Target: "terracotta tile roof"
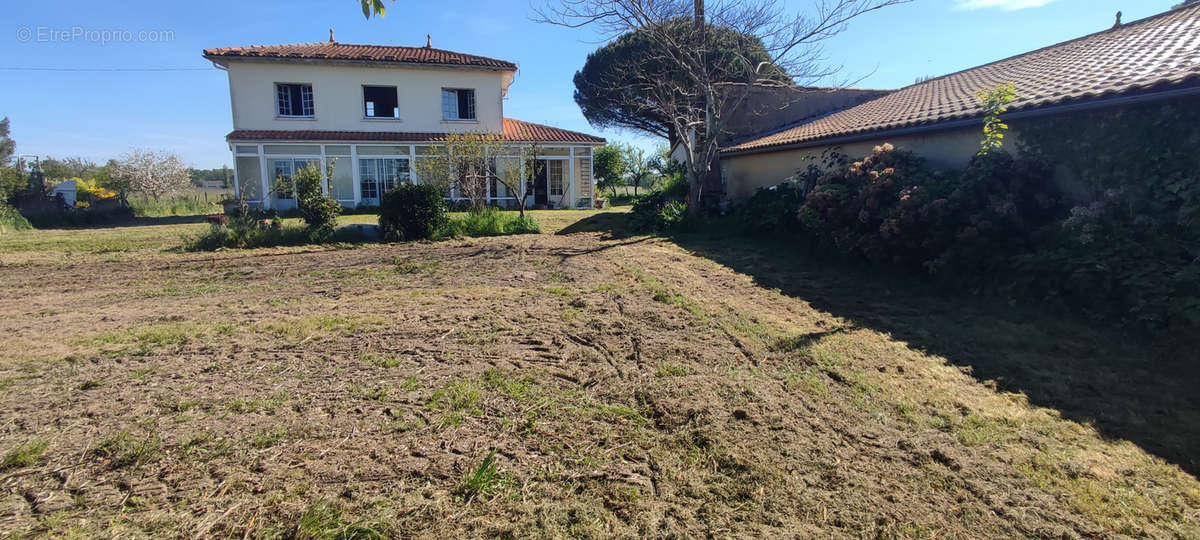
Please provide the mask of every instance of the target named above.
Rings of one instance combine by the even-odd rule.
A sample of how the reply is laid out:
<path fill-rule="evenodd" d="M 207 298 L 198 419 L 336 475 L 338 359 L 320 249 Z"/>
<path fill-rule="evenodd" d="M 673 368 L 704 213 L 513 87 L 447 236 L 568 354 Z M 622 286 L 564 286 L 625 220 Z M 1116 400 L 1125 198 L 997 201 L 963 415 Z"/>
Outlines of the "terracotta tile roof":
<path fill-rule="evenodd" d="M 545 141 L 603 144 L 607 141 L 603 138 L 582 133 L 509 118 L 503 118 L 503 131 L 506 139 L 514 141 Z"/>
<path fill-rule="evenodd" d="M 1008 109 L 1012 112 L 1167 87 L 1171 88 L 1200 81 L 1200 8 L 1199 4 L 1173 10 L 1112 29 L 913 85 L 872 101 L 731 146 L 722 151 L 728 153 L 763 151 L 786 145 L 816 145 L 826 140 L 880 131 L 927 125 L 982 116 L 978 92 L 1008 83 L 1014 84 L 1016 97 Z"/>
<path fill-rule="evenodd" d="M 303 131 L 281 130 L 235 130 L 227 135 L 226 139 L 232 141 L 356 141 L 360 142 L 377 141 L 400 142 L 438 142 L 446 140 L 446 133 L 416 132 L 346 131 L 333 131 L 311 130 Z M 523 142 L 539 142 L 605 144 L 605 139 L 581 133 L 513 119 L 505 118 L 503 122 L 504 135 L 507 140 Z"/>
<path fill-rule="evenodd" d="M 401 64 L 446 65 L 505 70 L 517 70 L 516 64 L 491 58 L 427 47 L 416 47 L 348 44 L 335 42 L 316 42 L 298 44 L 262 45 L 204 49 L 203 57 L 213 60 L 229 58 L 287 60 L 309 60 L 346 61 Z"/>

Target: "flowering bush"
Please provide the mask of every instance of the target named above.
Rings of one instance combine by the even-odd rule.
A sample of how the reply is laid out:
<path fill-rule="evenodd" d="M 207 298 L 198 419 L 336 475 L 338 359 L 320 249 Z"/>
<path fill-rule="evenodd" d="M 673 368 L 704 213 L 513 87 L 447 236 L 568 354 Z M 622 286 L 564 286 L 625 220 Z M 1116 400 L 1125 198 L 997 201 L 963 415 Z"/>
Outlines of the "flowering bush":
<path fill-rule="evenodd" d="M 109 189 L 99 186 L 95 180 L 86 180 L 75 178 L 76 184 L 77 199 L 84 198 L 85 194 L 87 199 L 96 200 L 105 200 L 117 198 L 117 193 Z"/>
<path fill-rule="evenodd" d="M 948 266 L 990 266 L 998 244 L 1011 244 L 1029 236 L 1032 230 L 1053 217 L 1060 201 L 1050 182 L 1051 168 L 1039 161 L 1015 160 L 1005 152 L 977 156 L 965 171 L 940 171 L 930 168 L 924 159 L 886 144 L 875 147 L 872 154 L 852 163 L 839 154 L 826 157 L 826 163 L 835 166 L 827 172 L 813 165 L 798 173 L 794 181 L 759 192 L 738 210 L 747 229 L 798 231 L 814 247 L 871 263 L 913 271 L 939 272 Z M 796 218 L 790 220 L 786 209 L 792 208 Z"/>
<path fill-rule="evenodd" d="M 1199 108 L 1170 102 L 1078 114 L 1022 123 L 1020 158 L 1003 151 L 980 152 L 963 171 L 937 171 L 918 156 L 883 145 L 857 162 L 840 155 L 826 156 L 826 168 L 807 165 L 789 183 L 760 191 L 737 209 L 744 231 L 785 233 L 820 251 L 902 271 L 932 273 L 945 285 L 1062 305 L 1099 319 L 1117 320 L 1143 328 L 1186 330 L 1200 326 L 1200 151 Z M 1070 191 L 1070 197 L 1058 191 L 1059 181 Z M 1055 166 L 1065 173 L 1055 177 Z"/>

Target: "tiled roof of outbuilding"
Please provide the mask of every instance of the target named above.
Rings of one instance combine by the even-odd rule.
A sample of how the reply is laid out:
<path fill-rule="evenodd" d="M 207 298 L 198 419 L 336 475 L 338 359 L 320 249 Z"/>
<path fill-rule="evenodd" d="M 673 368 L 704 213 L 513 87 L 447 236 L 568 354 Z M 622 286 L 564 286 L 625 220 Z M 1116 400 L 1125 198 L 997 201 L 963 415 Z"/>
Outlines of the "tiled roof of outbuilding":
<path fill-rule="evenodd" d="M 230 58 L 252 59 L 353 61 L 392 64 L 444 65 L 505 70 L 517 70 L 516 64 L 507 61 L 428 47 L 418 47 L 350 44 L 334 42 L 315 42 L 298 44 L 262 45 L 205 49 L 202 54 L 210 60 Z"/>
<path fill-rule="evenodd" d="M 401 142 L 440 142 L 446 140 L 447 133 L 425 132 L 344 131 L 310 130 L 235 130 L 227 135 L 227 140 L 234 141 L 357 141 L 361 142 L 374 141 Z M 606 139 L 582 133 L 506 118 L 503 121 L 504 138 L 509 141 L 523 142 L 604 144 Z"/>
<path fill-rule="evenodd" d="M 1194 4 L 1087 36 L 910 86 L 869 102 L 737 144 L 723 150 L 727 153 L 769 151 L 774 147 L 819 144 L 824 141 L 874 132 L 928 125 L 977 117 L 983 113 L 978 92 L 1009 83 L 1014 84 L 1016 97 L 1008 106 L 1010 112 L 1033 109 L 1165 87 L 1173 87 L 1200 81 L 1200 4 Z"/>

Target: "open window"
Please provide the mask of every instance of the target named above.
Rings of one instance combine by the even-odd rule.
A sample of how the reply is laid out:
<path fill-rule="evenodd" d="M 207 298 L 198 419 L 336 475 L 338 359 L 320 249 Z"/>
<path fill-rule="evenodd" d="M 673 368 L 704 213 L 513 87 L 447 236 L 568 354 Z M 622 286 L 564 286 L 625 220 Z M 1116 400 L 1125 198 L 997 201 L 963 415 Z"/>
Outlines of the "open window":
<path fill-rule="evenodd" d="M 443 120 L 472 120 L 476 119 L 475 107 L 475 94 L 474 89 L 460 89 L 444 88 L 442 91 Z"/>
<path fill-rule="evenodd" d="M 312 84 L 282 83 L 276 83 L 277 115 L 283 117 L 314 117 L 314 109 Z"/>
<path fill-rule="evenodd" d="M 399 116 L 398 111 L 398 98 L 397 87 L 393 86 L 363 86 L 364 106 L 364 116 L 370 118 L 396 118 Z"/>

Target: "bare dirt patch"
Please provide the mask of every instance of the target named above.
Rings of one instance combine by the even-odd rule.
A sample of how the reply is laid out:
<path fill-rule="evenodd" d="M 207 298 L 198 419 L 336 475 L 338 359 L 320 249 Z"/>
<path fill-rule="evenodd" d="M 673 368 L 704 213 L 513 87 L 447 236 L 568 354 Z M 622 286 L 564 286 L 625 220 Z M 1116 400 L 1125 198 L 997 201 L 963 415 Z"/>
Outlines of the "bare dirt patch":
<path fill-rule="evenodd" d="M 423 535 L 430 536 L 900 536 L 1197 536 L 1200 484 L 1174 464 L 1011 392 L 870 327 L 815 308 L 804 298 L 760 287 L 752 278 L 663 240 L 581 233 L 301 252 L 269 250 L 204 256 L 155 253 L 128 260 L 27 265 L 0 275 L 0 409 L 3 413 L 0 532 L 20 535 L 287 536 Z"/>

